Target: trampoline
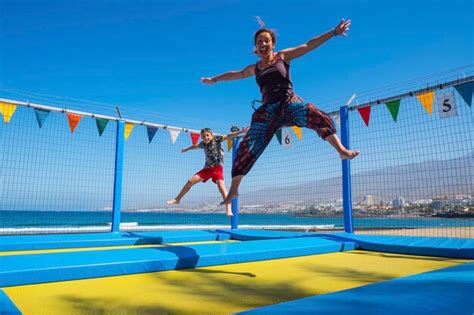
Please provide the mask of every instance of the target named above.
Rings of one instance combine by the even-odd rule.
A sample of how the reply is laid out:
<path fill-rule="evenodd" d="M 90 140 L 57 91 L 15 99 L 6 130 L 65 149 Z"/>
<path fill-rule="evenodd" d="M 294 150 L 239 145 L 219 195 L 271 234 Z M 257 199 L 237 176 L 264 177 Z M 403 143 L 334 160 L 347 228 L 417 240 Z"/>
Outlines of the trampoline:
<path fill-rule="evenodd" d="M 430 313 L 435 314 L 472 314 L 474 303 L 470 297 L 474 289 L 474 239 L 355 235 L 350 233 L 337 233 L 331 234 L 244 230 L 216 230 L 211 231 L 152 232 L 140 233 L 110 233 L 28 236 L 5 236 L 0 239 L 1 253 L 0 260 L 1 314 L 233 314 L 289 314 L 339 314 L 344 311 L 368 314 Z"/>

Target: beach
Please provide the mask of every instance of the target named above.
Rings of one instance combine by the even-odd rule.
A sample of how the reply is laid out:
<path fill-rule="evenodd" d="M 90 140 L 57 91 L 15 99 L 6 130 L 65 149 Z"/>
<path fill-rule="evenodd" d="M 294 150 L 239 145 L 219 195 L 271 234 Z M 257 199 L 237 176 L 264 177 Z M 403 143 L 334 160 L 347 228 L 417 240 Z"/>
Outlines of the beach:
<path fill-rule="evenodd" d="M 356 229 L 355 232 L 357 234 L 380 235 L 389 235 L 412 236 L 418 236 L 441 237 L 470 238 L 474 238 L 474 227 L 452 227 L 448 228 L 420 228 L 392 229 Z"/>

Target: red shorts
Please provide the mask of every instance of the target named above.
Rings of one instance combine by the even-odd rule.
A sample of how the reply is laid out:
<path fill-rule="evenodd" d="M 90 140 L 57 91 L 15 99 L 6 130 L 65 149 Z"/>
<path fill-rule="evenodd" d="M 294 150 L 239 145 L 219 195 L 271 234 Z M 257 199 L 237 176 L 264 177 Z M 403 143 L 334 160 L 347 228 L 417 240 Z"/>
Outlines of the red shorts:
<path fill-rule="evenodd" d="M 223 168 L 222 164 L 217 166 L 211 167 L 209 168 L 205 168 L 196 173 L 195 175 L 197 175 L 203 179 L 203 182 L 206 182 L 210 177 L 215 184 L 217 180 L 224 180 L 223 172 Z"/>

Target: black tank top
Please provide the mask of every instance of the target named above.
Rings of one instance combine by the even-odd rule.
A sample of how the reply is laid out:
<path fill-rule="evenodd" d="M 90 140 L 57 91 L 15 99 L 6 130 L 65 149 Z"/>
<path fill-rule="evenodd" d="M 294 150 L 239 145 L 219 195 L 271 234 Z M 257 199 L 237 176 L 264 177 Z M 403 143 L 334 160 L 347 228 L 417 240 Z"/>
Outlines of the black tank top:
<path fill-rule="evenodd" d="M 257 84 L 259 85 L 262 96 L 262 101 L 264 104 L 269 103 L 276 103 L 287 100 L 290 97 L 294 95 L 294 93 L 289 71 L 290 65 L 279 57 L 277 55 L 274 63 L 265 69 L 259 69 L 258 64 L 255 65 L 255 75 Z"/>

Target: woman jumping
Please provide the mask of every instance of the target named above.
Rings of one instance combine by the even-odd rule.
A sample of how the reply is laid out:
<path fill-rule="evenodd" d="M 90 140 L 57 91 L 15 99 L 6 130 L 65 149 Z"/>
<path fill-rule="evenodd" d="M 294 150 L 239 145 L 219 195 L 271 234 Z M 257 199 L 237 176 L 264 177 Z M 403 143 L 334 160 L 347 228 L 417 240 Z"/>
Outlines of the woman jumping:
<path fill-rule="evenodd" d="M 223 202 L 228 205 L 238 194 L 238 188 L 243 178 L 250 170 L 269 143 L 277 130 L 283 127 L 292 126 L 306 127 L 315 130 L 321 138 L 328 141 L 337 151 L 342 159 L 351 159 L 357 156 L 360 152 L 350 150 L 343 146 L 336 134 L 336 129 L 330 116 L 310 103 L 306 103 L 294 93 L 293 87 L 290 77 L 290 62 L 295 59 L 313 50 L 330 39 L 337 36 L 345 36 L 352 21 L 341 20 L 337 26 L 329 31 L 313 38 L 303 45 L 274 52 L 276 37 L 273 31 L 263 27 L 254 34 L 255 53 L 259 56 L 259 61 L 246 67 L 240 71 L 230 71 L 214 77 L 204 77 L 200 79 L 203 83 L 211 85 L 221 81 L 228 81 L 246 78 L 254 75 L 262 95 L 262 105 L 256 110 L 252 116 L 250 128 L 238 148 L 232 171 L 232 181 L 230 190 Z"/>

